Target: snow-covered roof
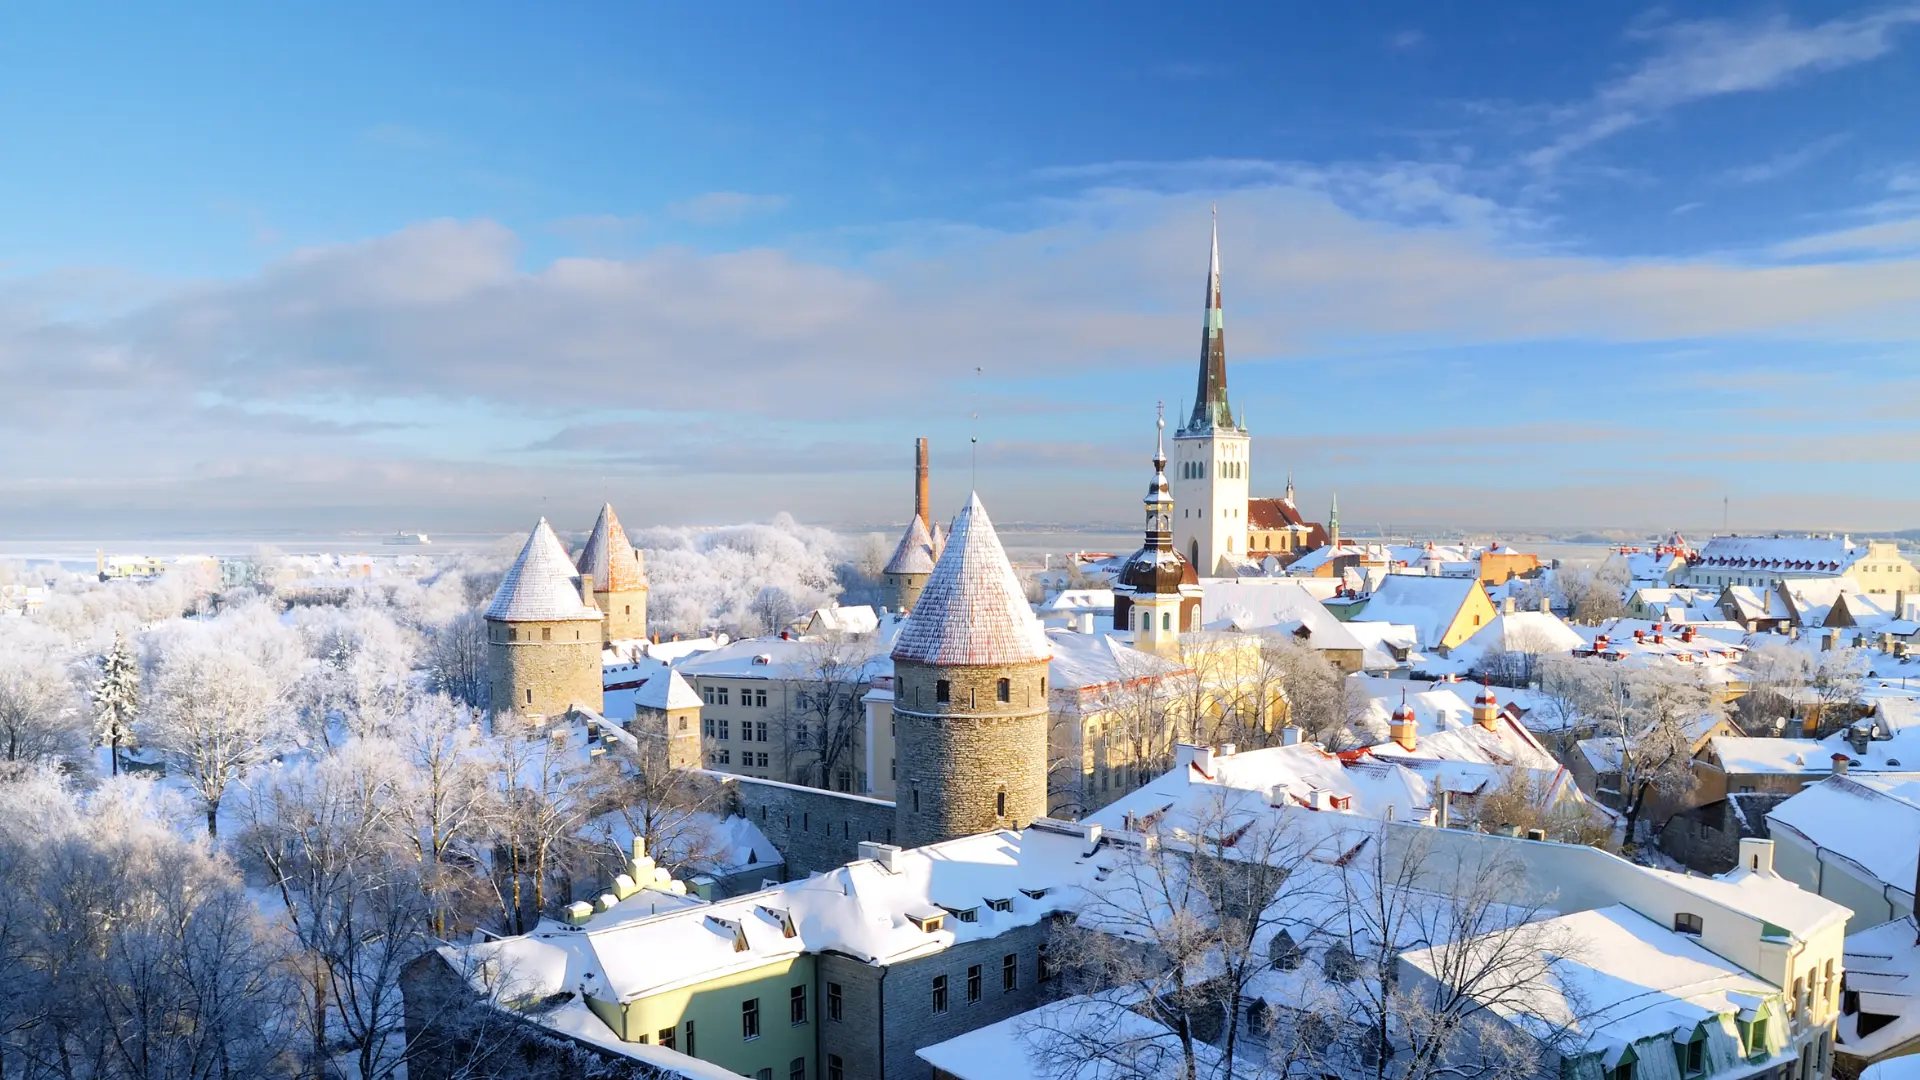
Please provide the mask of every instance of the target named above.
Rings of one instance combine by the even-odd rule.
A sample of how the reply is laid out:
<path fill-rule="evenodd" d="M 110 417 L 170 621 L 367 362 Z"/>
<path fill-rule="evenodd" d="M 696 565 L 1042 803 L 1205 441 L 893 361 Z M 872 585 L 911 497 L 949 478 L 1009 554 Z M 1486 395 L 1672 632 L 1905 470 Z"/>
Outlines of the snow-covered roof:
<path fill-rule="evenodd" d="M 754 893 L 600 927 L 599 915 L 583 931 L 546 921 L 528 935 L 471 947 L 524 974 L 530 993 L 586 987 L 591 995 L 620 1003 L 761 966 L 786 957 L 832 950 L 875 965 L 896 962 L 1031 925 L 1062 910 L 1094 871 L 1083 836 L 1032 828 L 1022 832 L 984 833 L 895 854 L 892 871 L 869 859 Z M 942 914 L 943 909 L 975 912 L 973 922 L 947 919 L 939 929 L 923 929 L 911 916 Z"/>
<path fill-rule="evenodd" d="M 1170 1027 L 1131 1010 L 1119 1001 L 1075 995 L 918 1050 L 917 1056 L 940 1073 L 964 1080 L 1176 1080 L 1185 1075 L 1185 1056 L 1180 1038 Z M 1224 1055 L 1212 1045 L 1193 1040 L 1196 1076 L 1209 1079 L 1225 1076 Z"/>
<path fill-rule="evenodd" d="M 1721 536 L 1712 538 L 1701 550 L 1694 565 L 1715 569 L 1744 569 L 1799 574 L 1838 574 L 1869 551 L 1864 545 L 1854 545 L 1849 538 L 1832 536 L 1772 537 Z"/>
<path fill-rule="evenodd" d="M 1737 868 L 1713 878 L 1647 867 L 1647 873 L 1679 889 L 1711 902 L 1785 929 L 1793 937 L 1804 942 L 1825 928 L 1844 924 L 1851 914 L 1849 909 L 1816 893 L 1801 889 L 1797 884 L 1775 872 Z"/>
<path fill-rule="evenodd" d="M 807 633 L 870 634 L 879 628 L 879 614 L 869 605 L 837 606 L 823 607 L 810 612 L 802 621 Z"/>
<path fill-rule="evenodd" d="M 484 615 L 486 619 L 499 621 L 601 621 L 601 611 L 582 600 L 580 575 L 544 516 L 537 523 L 519 554 L 504 576 Z"/>
<path fill-rule="evenodd" d="M 1052 652 L 1044 627 L 1034 615 L 981 501 L 975 493 L 955 520 L 944 549 L 893 648 L 892 659 L 944 665 L 996 665 L 1047 661 Z"/>
<path fill-rule="evenodd" d="M 630 543 L 610 503 L 604 504 L 578 559 L 577 568 L 580 574 L 591 575 L 595 590 L 601 592 L 645 591 L 649 586 L 641 555 Z"/>
<path fill-rule="evenodd" d="M 1673 932 L 1620 903 L 1534 923 L 1541 949 L 1550 953 L 1554 975 L 1522 994 L 1507 994 L 1486 1004 L 1502 1017 L 1537 1036 L 1551 1036 L 1566 1030 L 1582 1037 L 1587 1049 L 1603 1052 L 1674 1031 L 1690 1035 L 1704 1020 L 1756 1010 L 1779 990 L 1703 947 L 1691 937 Z M 1442 980 L 1450 969 L 1445 958 L 1450 945 L 1402 953 L 1404 962 Z"/>
<path fill-rule="evenodd" d="M 1534 611 L 1502 612 L 1454 649 L 1450 657 L 1473 663 L 1505 653 L 1514 652 L 1541 655 L 1568 653 L 1587 644 L 1586 639 L 1556 615 Z"/>
<path fill-rule="evenodd" d="M 922 574 L 931 573 L 935 564 L 935 547 L 933 539 L 921 518 L 917 514 L 911 518 L 883 572 L 890 574 Z"/>
<path fill-rule="evenodd" d="M 1842 594 L 1858 591 L 1858 586 L 1849 578 L 1823 578 L 1810 580 L 1785 579 L 1780 582 L 1777 590 L 1793 613 L 1796 625 L 1807 627 L 1823 626 L 1833 606 Z"/>
<path fill-rule="evenodd" d="M 1189 671 L 1185 665 L 1132 647 L 1123 637 L 1110 633 L 1081 634 L 1065 629 L 1054 629 L 1046 632 L 1053 648 L 1047 676 L 1051 693 L 1076 693 L 1114 688 L 1140 680 L 1158 679 Z"/>
<path fill-rule="evenodd" d="M 1473 592 L 1482 588 L 1476 579 L 1393 574 L 1384 580 L 1353 621 L 1384 622 L 1414 626 L 1420 635 L 1421 646 L 1428 648 L 1436 647 Z"/>
<path fill-rule="evenodd" d="M 1842 1015 L 1837 1023 L 1840 1045 L 1847 1054 L 1862 1058 L 1876 1058 L 1920 1036 L 1920 936 L 1915 920 L 1911 915 L 1850 934 L 1844 942 L 1845 988 L 1856 997 L 1857 1010 Z M 1867 1034 L 1860 1034 L 1859 1022 L 1863 1013 L 1895 1018 Z M 1875 1076 L 1873 1065 L 1863 1075 L 1863 1079 Z M 1920 1058 L 1909 1057 L 1905 1058 L 1920 1067 Z"/>
<path fill-rule="evenodd" d="M 1356 675 L 1348 679 L 1366 699 L 1352 725 L 1363 740 L 1377 743 L 1368 748 L 1375 756 L 1471 762 L 1549 771 L 1558 770 L 1559 763 L 1526 727 L 1501 710 L 1491 732 L 1472 720 L 1473 699 L 1482 690 L 1478 684 L 1462 682 L 1421 683 L 1416 681 Z M 1409 750 L 1387 738 L 1390 715 L 1404 700 L 1416 716 L 1415 749 Z"/>
<path fill-rule="evenodd" d="M 1830 772 L 1832 767 L 1831 754 L 1818 740 L 1791 738 L 1775 738 L 1732 736 L 1716 736 L 1709 740 L 1709 750 L 1718 760 L 1723 771 L 1732 774 L 1769 774 L 1792 775 Z"/>
<path fill-rule="evenodd" d="M 677 670 L 689 676 L 778 680 L 818 678 L 821 666 L 856 667 L 862 672 L 859 679 L 890 673 L 890 664 L 876 642 L 860 639 L 833 642 L 822 639 L 759 637 L 740 640 L 691 656 L 675 665 Z"/>
<path fill-rule="evenodd" d="M 1308 643 L 1315 649 L 1360 650 L 1364 644 L 1326 609 L 1317 593 L 1296 580 L 1281 578 L 1273 579 L 1210 579 L 1202 583 L 1202 623 L 1245 631 L 1275 629 L 1290 632 L 1306 629 Z"/>
<path fill-rule="evenodd" d="M 1054 614 L 1089 612 L 1111 612 L 1115 606 L 1114 594 L 1111 589 L 1064 589 L 1051 600 L 1042 605 L 1042 610 Z"/>
<path fill-rule="evenodd" d="M 1784 826 L 1831 854 L 1853 863 L 1874 879 L 1906 891 L 1913 888 L 1920 865 L 1920 773 L 1889 773 L 1874 775 L 1830 776 L 1772 807 L 1766 817 L 1773 828 Z"/>
<path fill-rule="evenodd" d="M 678 670 L 668 669 L 646 679 L 634 693 L 633 701 L 636 706 L 662 711 L 698 707 L 702 705 L 701 697 Z"/>
<path fill-rule="evenodd" d="M 1418 633 L 1414 627 L 1381 622 L 1350 622 L 1339 625 L 1362 646 L 1362 671 L 1375 671 L 1397 668 L 1405 663 L 1396 655 L 1396 650 L 1409 655 L 1418 648 Z"/>
<path fill-rule="evenodd" d="M 1764 586 L 1732 585 L 1723 592 L 1722 601 L 1733 605 L 1739 618 L 1753 620 L 1782 620 L 1791 618 L 1791 614 L 1777 590 Z"/>

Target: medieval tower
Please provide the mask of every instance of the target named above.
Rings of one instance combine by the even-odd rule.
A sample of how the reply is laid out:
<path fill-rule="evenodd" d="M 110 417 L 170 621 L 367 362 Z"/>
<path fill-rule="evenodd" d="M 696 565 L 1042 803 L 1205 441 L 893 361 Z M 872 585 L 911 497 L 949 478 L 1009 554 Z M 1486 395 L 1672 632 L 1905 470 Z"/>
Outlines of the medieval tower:
<path fill-rule="evenodd" d="M 1052 645 L 1033 613 L 982 504 L 975 494 L 956 518 L 945 546 L 891 652 L 895 668 L 894 718 L 897 726 L 896 842 L 909 848 L 991 830 L 1023 828 L 1047 812 L 1048 695 L 1047 677 Z"/>
<path fill-rule="evenodd" d="M 1166 475 L 1167 460 L 1161 438 L 1165 426 L 1164 417 L 1158 423 L 1153 479 L 1145 499 L 1145 544 L 1126 561 L 1114 586 L 1114 630 L 1132 632 L 1134 647 L 1168 657 L 1178 657 L 1180 633 L 1198 630 L 1202 593 L 1193 566 L 1174 548 L 1172 529 L 1175 508 Z"/>
<path fill-rule="evenodd" d="M 578 559 L 577 568 L 580 575 L 591 580 L 595 602 L 602 613 L 602 643 L 646 638 L 646 608 L 649 585 L 641 556 L 631 545 L 611 504 L 605 504 Z"/>
<path fill-rule="evenodd" d="M 593 603 L 593 581 L 577 573 L 558 537 L 542 517 L 504 577 L 486 611 L 492 708 L 497 713 L 513 712 L 523 717 L 559 715 L 577 704 L 598 712 L 603 706 L 601 663 L 601 610 Z"/>
<path fill-rule="evenodd" d="M 916 439 L 916 473 L 914 514 L 883 572 L 886 599 L 884 603 L 895 611 L 907 611 L 913 608 L 933 570 L 938 549 L 929 526 L 929 468 L 927 439 Z"/>
<path fill-rule="evenodd" d="M 1173 543 L 1201 575 L 1230 575 L 1232 564 L 1245 556 L 1251 443 L 1247 430 L 1235 420 L 1228 400 L 1217 223 L 1213 227 L 1198 385 L 1191 417 L 1176 433 L 1172 496 L 1179 509 L 1173 520 Z"/>

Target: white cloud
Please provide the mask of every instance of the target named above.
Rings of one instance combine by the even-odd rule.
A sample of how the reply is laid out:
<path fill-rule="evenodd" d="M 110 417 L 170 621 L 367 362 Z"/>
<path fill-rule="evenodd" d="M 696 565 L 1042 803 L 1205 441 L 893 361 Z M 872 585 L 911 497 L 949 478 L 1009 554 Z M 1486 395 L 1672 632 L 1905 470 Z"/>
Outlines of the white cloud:
<path fill-rule="evenodd" d="M 687 223 L 704 226 L 734 225 L 750 219 L 777 213 L 787 205 L 789 199 L 782 195 L 754 194 L 731 191 L 716 191 L 702 194 L 671 204 L 668 209 L 669 215 Z"/>
<path fill-rule="evenodd" d="M 1813 25 L 1797 25 L 1783 13 L 1750 20 L 1710 20 L 1650 23 L 1635 29 L 1632 36 L 1657 43 L 1657 51 L 1632 72 L 1600 87 L 1590 101 L 1563 110 L 1561 118 L 1568 131 L 1527 156 L 1527 162 L 1538 169 L 1551 169 L 1573 153 L 1646 122 L 1676 107 L 1711 97 L 1765 90 L 1784 85 L 1801 76 L 1840 68 L 1881 57 L 1894 47 L 1897 30 L 1920 21 L 1920 6 L 1902 5 L 1855 17 L 1839 18 Z"/>
<path fill-rule="evenodd" d="M 1724 176 L 1733 183 L 1752 184 L 1768 182 L 1796 172 L 1846 143 L 1851 136 L 1845 133 L 1837 133 L 1775 155 L 1764 161 L 1727 170 Z"/>
<path fill-rule="evenodd" d="M 1857 253 L 1883 253 L 1903 251 L 1911 252 L 1920 251 L 1920 217 L 1901 220 L 1892 220 L 1801 238 L 1774 246 L 1772 250 L 1778 257 L 1790 258 Z"/>

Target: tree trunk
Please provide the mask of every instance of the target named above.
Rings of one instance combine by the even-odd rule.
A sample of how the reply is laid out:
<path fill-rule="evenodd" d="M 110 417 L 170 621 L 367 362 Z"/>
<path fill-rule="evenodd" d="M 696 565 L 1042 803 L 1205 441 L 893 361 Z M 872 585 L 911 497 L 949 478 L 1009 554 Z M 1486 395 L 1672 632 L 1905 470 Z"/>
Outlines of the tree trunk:
<path fill-rule="evenodd" d="M 110 749 L 111 757 L 110 774 L 116 778 L 118 773 L 120 738 L 119 730 L 116 724 L 110 743 Z"/>
<path fill-rule="evenodd" d="M 217 839 L 217 825 L 218 801 L 212 801 L 207 804 L 205 811 L 209 840 Z"/>
<path fill-rule="evenodd" d="M 327 1075 L 326 1058 L 326 992 L 327 982 L 326 961 L 316 954 L 314 975 L 313 1060 L 314 1080 L 325 1080 Z"/>

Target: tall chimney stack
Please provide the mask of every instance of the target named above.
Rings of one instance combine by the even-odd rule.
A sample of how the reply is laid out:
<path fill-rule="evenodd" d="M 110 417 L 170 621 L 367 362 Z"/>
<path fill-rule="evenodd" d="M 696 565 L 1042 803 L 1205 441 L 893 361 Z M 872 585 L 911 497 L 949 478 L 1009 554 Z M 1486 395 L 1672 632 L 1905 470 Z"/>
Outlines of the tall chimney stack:
<path fill-rule="evenodd" d="M 924 438 L 917 438 L 916 443 L 916 468 L 915 513 L 924 527 L 931 529 L 930 515 L 928 441 Z"/>

